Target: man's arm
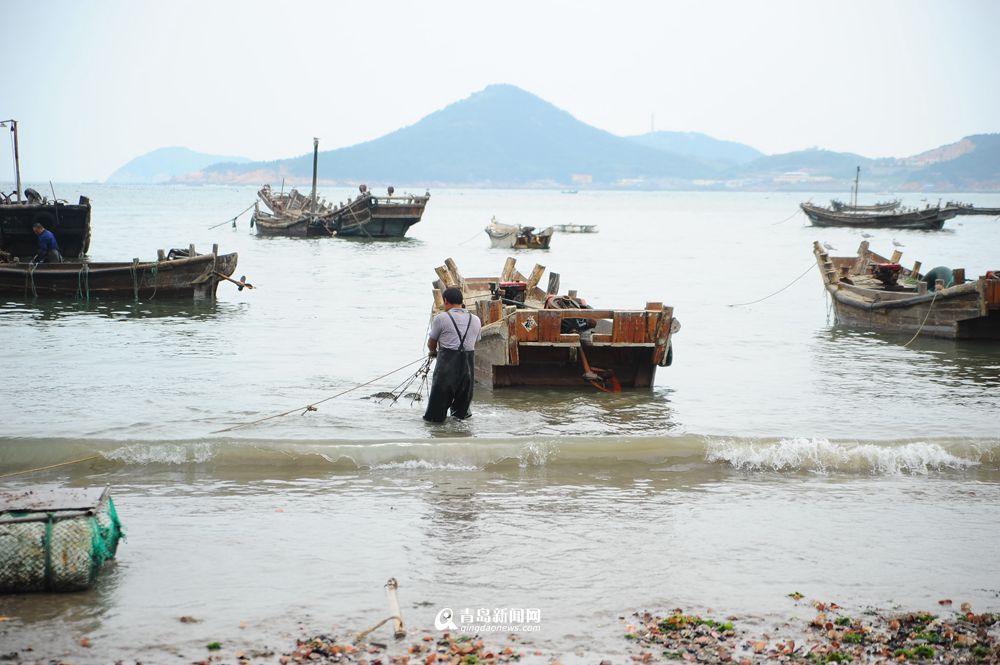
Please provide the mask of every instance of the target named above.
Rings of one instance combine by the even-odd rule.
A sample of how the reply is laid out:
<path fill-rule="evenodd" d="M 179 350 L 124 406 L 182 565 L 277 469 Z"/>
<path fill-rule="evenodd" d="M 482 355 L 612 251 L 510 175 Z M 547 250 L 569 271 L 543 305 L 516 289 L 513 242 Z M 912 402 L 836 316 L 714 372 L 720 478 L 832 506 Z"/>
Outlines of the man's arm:
<path fill-rule="evenodd" d="M 438 340 L 433 338 L 428 338 L 427 346 L 429 351 L 429 356 L 433 357 L 437 355 Z"/>

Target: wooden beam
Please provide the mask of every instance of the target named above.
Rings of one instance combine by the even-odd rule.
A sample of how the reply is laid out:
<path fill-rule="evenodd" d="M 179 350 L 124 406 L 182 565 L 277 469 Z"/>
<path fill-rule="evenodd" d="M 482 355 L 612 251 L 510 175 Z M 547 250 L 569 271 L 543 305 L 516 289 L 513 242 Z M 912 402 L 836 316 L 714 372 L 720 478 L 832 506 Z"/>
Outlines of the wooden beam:
<path fill-rule="evenodd" d="M 440 280 L 444 283 L 446 287 L 456 286 L 457 285 L 452 276 L 450 272 L 446 266 L 440 266 L 434 269 Z"/>
<path fill-rule="evenodd" d="M 529 294 L 536 287 L 545 271 L 545 267 L 540 264 L 536 264 L 527 280 L 527 285 L 526 289 Z"/>
<path fill-rule="evenodd" d="M 892 254 L 889 262 L 891 263 L 898 264 L 902 257 L 902 253 L 899 249 L 895 249 Z"/>
<path fill-rule="evenodd" d="M 454 260 L 450 257 L 445 260 L 445 264 L 455 281 L 455 283 L 464 293 L 465 287 L 465 280 L 461 275 Z"/>
<path fill-rule="evenodd" d="M 515 269 L 516 261 L 515 257 L 507 257 L 505 264 L 500 276 L 500 280 L 504 282 L 512 281 Z"/>
<path fill-rule="evenodd" d="M 965 269 L 963 268 L 953 269 L 953 281 L 954 285 L 960 285 L 965 283 Z"/>
<path fill-rule="evenodd" d="M 552 295 L 558 294 L 560 283 L 560 277 L 559 273 L 550 272 L 549 277 L 548 286 L 546 292 L 547 294 Z"/>
<path fill-rule="evenodd" d="M 433 294 L 435 309 L 443 310 L 444 306 L 443 294 L 441 289 L 434 289 Z"/>

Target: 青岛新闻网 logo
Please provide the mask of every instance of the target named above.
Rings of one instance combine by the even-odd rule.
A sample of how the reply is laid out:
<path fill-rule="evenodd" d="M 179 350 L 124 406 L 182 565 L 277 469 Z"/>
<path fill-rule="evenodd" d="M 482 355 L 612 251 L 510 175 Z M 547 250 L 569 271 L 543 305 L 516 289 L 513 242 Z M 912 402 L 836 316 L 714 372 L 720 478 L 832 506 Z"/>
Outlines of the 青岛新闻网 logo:
<path fill-rule="evenodd" d="M 434 622 L 436 630 L 455 630 L 466 633 L 503 632 L 535 632 L 540 630 L 541 612 L 540 608 L 464 608 L 457 616 L 451 608 L 442 608 L 437 614 Z"/>
<path fill-rule="evenodd" d="M 434 623 L 437 630 L 456 630 L 458 629 L 453 620 L 454 614 L 451 608 L 442 608 L 436 615 Z"/>

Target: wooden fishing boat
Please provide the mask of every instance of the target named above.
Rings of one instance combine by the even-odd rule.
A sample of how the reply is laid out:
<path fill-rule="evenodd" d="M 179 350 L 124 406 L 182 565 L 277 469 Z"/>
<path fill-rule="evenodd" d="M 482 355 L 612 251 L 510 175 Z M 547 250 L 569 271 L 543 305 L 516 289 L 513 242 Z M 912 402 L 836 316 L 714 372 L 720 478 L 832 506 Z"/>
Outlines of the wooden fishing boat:
<path fill-rule="evenodd" d="M 105 262 L 72 262 L 35 264 L 19 262 L 0 263 L 0 293 L 27 297 L 74 297 L 82 299 L 104 296 L 127 296 L 139 299 L 190 297 L 197 299 L 214 298 L 219 281 L 230 281 L 238 260 L 238 253 L 219 255 L 215 244 L 211 254 L 198 254 L 192 244 L 187 250 L 173 249 L 168 253 L 159 249 L 157 261 Z"/>
<path fill-rule="evenodd" d="M 259 236 L 316 237 L 403 238 L 411 226 L 420 221 L 430 196 L 428 191 L 422 196 L 407 194 L 394 196 L 395 190 L 390 186 L 385 197 L 376 196 L 363 184 L 359 186 L 359 195 L 335 206 L 316 196 L 318 153 L 318 140 L 314 138 L 314 150 L 312 192 L 308 197 L 293 189 L 286 194 L 282 191 L 275 194 L 268 184 L 260 188 L 251 223 Z M 260 210 L 261 202 L 267 210 Z"/>
<path fill-rule="evenodd" d="M 80 196 L 78 204 L 71 204 L 64 200 L 55 199 L 55 194 L 51 201 L 30 187 L 22 191 L 19 163 L 17 120 L 0 121 L 0 128 L 10 125 L 14 146 L 15 190 L 8 195 L 0 191 L 0 252 L 8 259 L 17 258 L 28 260 L 36 255 L 38 242 L 32 227 L 36 223 L 40 223 L 55 235 L 60 251 L 64 258 L 77 258 L 86 254 L 89 248 L 91 233 L 91 206 L 88 197 Z"/>
<path fill-rule="evenodd" d="M 553 227 L 548 227 L 535 234 L 535 227 L 505 224 L 498 222 L 494 216 L 485 230 L 493 248 L 516 249 L 548 249 L 554 231 Z"/>
<path fill-rule="evenodd" d="M 989 272 L 975 280 L 966 281 L 964 269 L 937 267 L 923 274 L 918 261 L 908 270 L 900 264 L 902 254 L 897 249 L 889 259 L 870 251 L 868 241 L 862 241 L 855 257 L 830 257 L 819 242 L 814 243 L 814 253 L 825 286 L 832 299 L 838 324 L 872 330 L 957 339 L 979 339 L 1000 340 L 1000 269 Z"/>
<path fill-rule="evenodd" d="M 433 315 L 444 310 L 443 290 L 452 285 L 462 290 L 466 306 L 480 317 L 483 327 L 475 355 L 475 373 L 477 382 L 494 388 L 520 386 L 558 386 L 584 388 L 591 386 L 608 391 L 616 391 L 623 387 L 652 387 L 657 367 L 669 366 L 672 361 L 671 337 L 681 326 L 673 316 L 673 308 L 658 302 L 647 302 L 644 309 L 593 309 L 572 290 L 560 296 L 560 275 L 550 272 L 546 291 L 538 287 L 546 267 L 536 264 L 527 278 L 516 270 L 516 259 L 508 257 L 501 273 L 492 277 L 464 278 L 452 258 L 436 269 Z"/>
<path fill-rule="evenodd" d="M 562 233 L 597 233 L 598 229 L 597 225 L 575 224 L 559 224 L 553 226 L 554 231 Z"/>
<path fill-rule="evenodd" d="M 984 207 L 958 202 L 948 202 L 945 206 L 957 208 L 957 215 L 977 215 L 1000 216 L 1000 207 Z"/>
<path fill-rule="evenodd" d="M 878 212 L 855 212 L 851 211 L 839 212 L 803 201 L 800 207 L 814 226 L 827 227 L 880 228 L 928 230 L 940 230 L 946 220 L 954 218 L 958 209 L 938 206 L 921 209 L 900 209 Z"/>

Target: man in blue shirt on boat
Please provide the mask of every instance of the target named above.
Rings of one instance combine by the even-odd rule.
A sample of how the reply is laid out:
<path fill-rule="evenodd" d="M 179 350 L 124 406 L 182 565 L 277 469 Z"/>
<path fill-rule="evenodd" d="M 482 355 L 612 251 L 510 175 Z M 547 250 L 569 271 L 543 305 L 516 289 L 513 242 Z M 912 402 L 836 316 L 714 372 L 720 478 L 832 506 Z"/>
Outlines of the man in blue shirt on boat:
<path fill-rule="evenodd" d="M 41 223 L 35 222 L 32 227 L 34 232 L 38 237 L 38 250 L 36 255 L 33 260 L 33 263 L 59 263 L 63 262 L 63 258 L 60 252 L 57 241 L 53 233 L 45 228 Z"/>
<path fill-rule="evenodd" d="M 464 309 L 462 290 L 450 286 L 443 291 L 444 311 L 435 316 L 430 327 L 428 343 L 429 355 L 437 358 L 428 404 L 423 419 L 430 422 L 444 422 L 449 410 L 454 418 L 465 419 L 472 415 L 469 409 L 472 400 L 474 379 L 474 351 L 476 343 L 480 339 L 481 321 L 477 316 Z"/>

